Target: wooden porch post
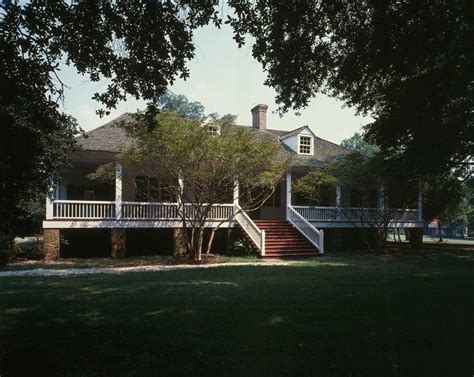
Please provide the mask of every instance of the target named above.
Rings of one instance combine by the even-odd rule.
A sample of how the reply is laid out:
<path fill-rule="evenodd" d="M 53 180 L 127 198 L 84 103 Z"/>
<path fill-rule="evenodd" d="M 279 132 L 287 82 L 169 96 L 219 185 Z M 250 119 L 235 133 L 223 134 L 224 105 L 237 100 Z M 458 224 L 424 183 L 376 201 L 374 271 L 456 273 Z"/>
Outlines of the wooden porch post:
<path fill-rule="evenodd" d="M 289 170 L 287 171 L 286 180 L 286 208 L 287 206 L 286 213 L 286 219 L 289 220 L 288 210 L 288 206 L 291 206 L 292 204 L 291 185 L 292 181 L 291 170 Z"/>
<path fill-rule="evenodd" d="M 118 162 L 117 161 L 115 168 L 115 215 L 116 219 L 121 219 L 122 215 L 122 182 L 123 170 L 122 165 Z"/>
<path fill-rule="evenodd" d="M 239 189 L 239 185 L 238 181 L 235 181 L 233 191 L 233 202 L 234 206 L 239 204 L 239 195 L 240 197 Z"/>
<path fill-rule="evenodd" d="M 418 194 L 417 213 L 418 218 L 417 216 L 418 221 L 422 222 L 423 221 L 422 212 L 423 194 L 422 189 L 422 182 L 423 181 L 419 180 L 419 190 Z"/>
<path fill-rule="evenodd" d="M 47 190 L 46 197 L 46 220 L 48 220 L 53 219 L 54 215 L 54 202 L 56 191 L 51 188 Z"/>
<path fill-rule="evenodd" d="M 176 199 L 177 199 L 177 203 L 178 211 L 179 211 L 182 205 L 182 200 L 184 196 L 184 182 L 181 176 L 179 179 L 178 177 L 178 182 L 179 190 L 181 197 L 178 195 Z M 184 212 L 184 207 L 183 210 Z"/>
<path fill-rule="evenodd" d="M 378 209 L 383 210 L 385 207 L 385 188 L 383 184 L 381 184 L 379 188 L 378 203 Z"/>

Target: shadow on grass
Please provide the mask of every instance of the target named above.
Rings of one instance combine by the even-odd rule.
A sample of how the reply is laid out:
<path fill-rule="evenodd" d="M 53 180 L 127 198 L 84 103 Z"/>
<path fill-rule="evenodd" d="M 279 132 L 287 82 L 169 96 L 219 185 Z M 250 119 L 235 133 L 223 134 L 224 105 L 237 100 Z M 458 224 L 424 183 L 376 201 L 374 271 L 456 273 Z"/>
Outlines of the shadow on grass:
<path fill-rule="evenodd" d="M 0 288 L 0 374 L 7 376 L 41 375 L 56 376 L 100 376 L 191 375 L 262 376 L 296 375 L 341 376 L 442 376 L 470 375 L 474 369 L 474 339 L 473 260 L 449 253 L 444 254 L 403 256 L 342 255 L 306 261 L 290 266 L 228 267 L 208 269 L 110 275 L 3 279 Z"/>

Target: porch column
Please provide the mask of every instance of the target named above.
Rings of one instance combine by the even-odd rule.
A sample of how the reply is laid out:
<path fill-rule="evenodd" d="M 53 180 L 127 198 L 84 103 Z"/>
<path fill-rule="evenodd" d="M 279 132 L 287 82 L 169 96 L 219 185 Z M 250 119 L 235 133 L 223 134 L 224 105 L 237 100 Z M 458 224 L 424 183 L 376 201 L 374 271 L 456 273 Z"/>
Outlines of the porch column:
<path fill-rule="evenodd" d="M 422 212 L 423 195 L 422 186 L 422 182 L 420 179 L 419 184 L 418 200 L 417 207 L 417 220 L 421 222 L 423 221 Z"/>
<path fill-rule="evenodd" d="M 239 185 L 238 181 L 235 181 L 233 191 L 233 202 L 234 206 L 239 204 L 239 195 L 240 197 L 239 189 Z"/>
<path fill-rule="evenodd" d="M 181 209 L 184 195 L 184 182 L 181 176 L 178 180 L 179 194 L 176 199 L 177 201 L 177 205 L 178 213 Z M 184 206 L 182 210 L 183 212 L 184 215 Z M 179 213 L 178 214 L 179 216 Z"/>
<path fill-rule="evenodd" d="M 385 207 L 385 188 L 383 184 L 379 186 L 378 201 L 378 209 L 379 209 L 383 210 Z"/>
<path fill-rule="evenodd" d="M 338 219 L 339 220 L 341 216 L 340 214 L 341 210 L 340 209 L 342 204 L 341 191 L 341 187 L 338 183 L 336 186 L 336 219 Z"/>
<path fill-rule="evenodd" d="M 115 213 L 116 219 L 121 219 L 122 215 L 122 184 L 123 170 L 122 166 L 118 161 L 115 166 Z"/>
<path fill-rule="evenodd" d="M 47 190 L 46 197 L 46 220 L 48 220 L 53 219 L 54 215 L 54 198 L 56 191 L 51 188 Z"/>
<path fill-rule="evenodd" d="M 291 206 L 292 203 L 291 186 L 292 181 L 291 170 L 289 170 L 287 171 L 286 180 L 286 207 Z M 286 209 L 286 215 L 288 221 L 288 209 Z"/>

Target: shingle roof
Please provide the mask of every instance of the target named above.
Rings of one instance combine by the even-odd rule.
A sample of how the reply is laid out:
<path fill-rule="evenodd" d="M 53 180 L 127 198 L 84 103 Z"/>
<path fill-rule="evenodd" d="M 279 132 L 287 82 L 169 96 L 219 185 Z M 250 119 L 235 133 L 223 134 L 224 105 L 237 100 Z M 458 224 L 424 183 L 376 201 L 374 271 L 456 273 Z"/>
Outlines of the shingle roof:
<path fill-rule="evenodd" d="M 95 151 L 118 152 L 121 145 L 127 144 L 132 140 L 127 135 L 121 124 L 133 122 L 135 118 L 134 114 L 129 113 L 125 113 L 117 118 L 105 124 L 86 133 L 85 137 L 81 135 L 76 138 L 77 142 L 84 151 Z M 315 136 L 314 141 L 314 155 L 299 155 L 281 142 L 284 151 L 292 155 L 291 167 L 313 167 L 322 166 L 325 162 L 338 157 L 347 153 L 347 150 L 339 145 Z M 281 138 L 286 138 L 289 134 L 294 135 L 306 127 L 306 126 L 290 131 L 285 131 L 272 129 L 260 130 L 247 126 L 239 125 L 239 127 L 245 127 L 255 131 L 256 133 L 270 135 L 280 142 Z"/>
<path fill-rule="evenodd" d="M 118 152 L 121 145 L 126 144 L 131 140 L 127 135 L 125 129 L 120 125 L 123 123 L 132 123 L 135 119 L 134 114 L 129 113 L 125 113 L 111 121 L 88 132 L 83 135 L 76 137 L 76 140 L 81 148 L 86 151 L 95 151 Z"/>
<path fill-rule="evenodd" d="M 305 125 L 291 131 L 283 133 L 284 134 L 280 135 L 279 139 L 282 140 L 298 134 L 303 130 L 305 129 L 309 129 L 312 132 L 309 128 L 309 127 Z"/>

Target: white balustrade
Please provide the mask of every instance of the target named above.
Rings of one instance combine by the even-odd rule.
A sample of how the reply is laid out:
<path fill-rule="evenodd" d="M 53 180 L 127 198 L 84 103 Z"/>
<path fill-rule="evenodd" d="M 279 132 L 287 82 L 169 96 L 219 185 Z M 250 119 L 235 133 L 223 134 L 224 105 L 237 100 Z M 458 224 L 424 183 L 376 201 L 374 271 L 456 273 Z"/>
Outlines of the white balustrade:
<path fill-rule="evenodd" d="M 178 205 L 175 203 L 142 202 L 122 202 L 122 219 L 126 219 L 145 220 L 178 220 Z"/>
<path fill-rule="evenodd" d="M 324 231 L 316 229 L 313 225 L 298 212 L 297 212 L 295 208 L 291 206 L 287 206 L 287 217 L 289 222 L 301 233 L 318 249 L 320 254 L 324 254 Z"/>
<path fill-rule="evenodd" d="M 52 219 L 108 219 L 141 220 L 181 220 L 178 211 L 178 203 L 141 202 L 121 202 L 119 207 L 120 209 L 120 218 L 117 217 L 117 203 L 114 201 L 97 201 L 55 200 L 52 203 L 53 208 Z M 234 211 L 234 204 L 216 204 L 211 206 L 208 214 L 207 219 L 211 221 L 221 221 L 233 218 Z M 192 204 L 185 204 L 185 212 L 188 218 L 196 212 Z"/>
<path fill-rule="evenodd" d="M 231 220 L 234 214 L 234 204 L 213 204 L 209 210 L 207 217 L 208 220 L 227 220 L 227 219 Z M 195 205 L 188 203 L 187 202 L 184 206 L 185 215 L 187 219 L 194 219 L 198 214 Z M 203 204 L 203 206 L 208 206 L 207 204 Z"/>
<path fill-rule="evenodd" d="M 375 208 L 369 208 L 347 207 L 340 208 L 336 207 L 299 206 L 292 206 L 293 209 L 307 220 L 312 221 L 324 222 L 347 221 L 367 222 L 374 221 L 383 217 L 384 216 L 380 211 L 388 211 L 387 214 L 391 216 L 391 221 L 398 222 L 405 222 L 418 221 L 418 210 L 414 209 L 387 209 L 383 210 Z"/>
<path fill-rule="evenodd" d="M 261 256 L 265 256 L 265 231 L 258 228 L 258 227 L 248 215 L 240 206 L 237 202 L 235 205 L 235 220 L 251 239 L 255 245 L 260 251 Z"/>
<path fill-rule="evenodd" d="M 76 218 L 85 219 L 115 219 L 115 202 L 111 201 L 82 201 L 60 200 L 54 200 L 53 205 L 53 218 L 58 219 L 72 219 Z"/>
<path fill-rule="evenodd" d="M 292 206 L 293 209 L 301 215 L 307 220 L 311 221 L 315 220 L 330 221 L 335 221 L 337 218 L 337 207 L 324 207 L 302 206 Z"/>

